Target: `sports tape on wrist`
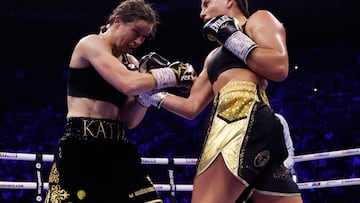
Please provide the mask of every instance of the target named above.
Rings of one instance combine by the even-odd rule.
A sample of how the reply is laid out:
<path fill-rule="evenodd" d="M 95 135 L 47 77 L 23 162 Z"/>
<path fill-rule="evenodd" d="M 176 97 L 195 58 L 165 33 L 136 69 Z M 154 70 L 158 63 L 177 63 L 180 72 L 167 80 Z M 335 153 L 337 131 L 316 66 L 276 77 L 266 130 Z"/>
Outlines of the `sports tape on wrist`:
<path fill-rule="evenodd" d="M 258 47 L 258 45 L 251 39 L 241 32 L 240 31 L 234 33 L 225 41 L 224 46 L 226 48 L 239 58 L 246 64 L 246 59 L 248 55 L 254 48 Z"/>
<path fill-rule="evenodd" d="M 151 73 L 154 77 L 156 81 L 157 85 L 156 89 L 161 89 L 167 87 L 175 87 L 177 84 L 177 79 L 175 75 L 174 71 L 169 68 L 157 68 L 159 69 L 154 69 L 150 70 Z"/>

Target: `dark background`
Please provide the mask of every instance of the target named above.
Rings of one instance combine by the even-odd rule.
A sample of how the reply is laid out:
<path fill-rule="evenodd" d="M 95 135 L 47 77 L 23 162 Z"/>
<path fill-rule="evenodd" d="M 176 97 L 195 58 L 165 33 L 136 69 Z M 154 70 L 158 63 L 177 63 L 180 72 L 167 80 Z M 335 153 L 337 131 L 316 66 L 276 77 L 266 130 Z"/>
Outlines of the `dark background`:
<path fill-rule="evenodd" d="M 89 1 L 79 0 L 75 1 L 63 0 L 48 1 L 44 0 L 5 0 L 0 3 L 1 26 L 2 26 L 1 41 L 5 61 L 12 66 L 16 64 L 28 66 L 32 64 L 39 68 L 56 68 L 56 66 L 66 65 L 69 55 L 76 41 L 85 34 L 97 32 L 100 25 L 104 24 L 112 9 L 117 5 L 118 1 L 111 0 L 103 1 Z M 273 12 L 286 27 L 288 36 L 288 42 L 290 49 L 300 46 L 311 46 L 324 43 L 334 43 L 354 40 L 358 41 L 359 32 L 358 25 L 360 3 L 356 1 L 345 0 L 341 1 L 327 0 L 294 0 L 290 1 L 278 0 L 270 1 L 250 0 L 250 10 L 267 9 Z M 204 57 L 204 45 L 201 34 L 202 23 L 199 17 L 200 7 L 200 0 L 184 0 L 180 1 L 170 0 L 153 1 L 155 8 L 159 11 L 162 23 L 154 44 L 153 48 L 169 57 L 177 57 L 186 59 Z"/>
<path fill-rule="evenodd" d="M 290 62 L 290 75 L 283 83 L 270 82 L 268 93 L 273 108 L 284 115 L 288 119 L 296 150 L 296 155 L 355 148 L 359 148 L 360 140 L 359 120 L 360 110 L 360 59 L 359 20 L 360 2 L 347 0 L 340 1 L 328 0 L 277 0 L 273 1 L 249 0 L 251 12 L 260 9 L 270 10 L 286 27 Z M 72 49 L 77 41 L 83 36 L 90 33 L 97 33 L 119 1 L 49 0 L 2 0 L 0 4 L 0 46 L 2 50 L 1 58 L 0 101 L 0 151 L 52 154 L 57 139 L 61 136 L 65 113 L 65 83 L 66 69 Z M 199 17 L 200 9 L 200 0 L 153 0 L 154 6 L 159 13 L 162 23 L 154 40 L 139 47 L 134 53 L 138 58 L 150 51 L 156 51 L 168 59 L 191 62 L 200 73 L 203 61 L 210 48 L 204 41 L 201 34 L 202 22 Z M 202 143 L 202 132 L 208 109 L 191 122 L 162 110 L 151 108 L 143 121 L 137 128 L 128 131 L 130 139 L 139 146 L 139 150 L 145 157 L 197 157 Z M 359 177 L 360 160 L 357 156 L 296 163 L 299 182 L 304 182 Z M 305 203 L 358 202 L 359 186 L 302 190 Z M 0 181 L 34 181 L 34 165 L 30 162 L 0 160 Z M 0 189 L 0 202 L 33 202 L 35 192 L 30 190 L 16 190 Z M 176 179 L 178 184 L 190 184 L 194 173 L 194 167 L 177 166 L 176 171 Z M 167 166 L 150 166 L 150 171 L 155 183 L 167 183 Z M 189 202 L 190 192 L 177 192 L 177 202 Z M 48 163 L 44 168 L 44 180 L 47 180 Z M 168 201 L 169 193 L 162 193 L 164 200 Z"/>

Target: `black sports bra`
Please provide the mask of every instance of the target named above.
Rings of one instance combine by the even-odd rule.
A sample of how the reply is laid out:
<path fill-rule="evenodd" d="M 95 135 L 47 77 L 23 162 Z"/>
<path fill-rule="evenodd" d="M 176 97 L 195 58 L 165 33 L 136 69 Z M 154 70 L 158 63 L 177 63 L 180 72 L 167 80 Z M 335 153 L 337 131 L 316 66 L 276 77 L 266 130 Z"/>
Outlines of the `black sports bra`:
<path fill-rule="evenodd" d="M 244 63 L 244 62 L 222 46 L 216 48 L 208 62 L 207 73 L 208 73 L 208 77 L 211 83 L 213 84 L 221 73 L 229 69 L 235 68 L 239 68 L 250 69 L 249 66 Z M 242 30 L 245 30 L 246 23 L 242 25 Z"/>
<path fill-rule="evenodd" d="M 212 55 L 211 59 L 208 61 L 208 65 L 207 69 L 208 77 L 211 83 L 213 84 L 221 73 L 229 69 L 236 68 L 240 68 L 249 69 L 248 65 L 245 64 L 242 60 L 238 58 L 233 54 L 225 48 L 223 46 L 216 48 L 216 49 Z"/>
<path fill-rule="evenodd" d="M 127 97 L 127 96 L 119 91 L 115 88 L 102 77 L 96 70 L 93 66 L 88 66 L 90 67 L 79 69 L 69 68 L 68 76 L 67 81 L 67 96 L 82 97 L 93 99 L 100 100 L 112 103 L 115 105 L 119 106 L 119 107 L 123 105 Z M 123 55 L 123 62 L 126 66 L 131 65 L 128 61 L 126 55 Z"/>

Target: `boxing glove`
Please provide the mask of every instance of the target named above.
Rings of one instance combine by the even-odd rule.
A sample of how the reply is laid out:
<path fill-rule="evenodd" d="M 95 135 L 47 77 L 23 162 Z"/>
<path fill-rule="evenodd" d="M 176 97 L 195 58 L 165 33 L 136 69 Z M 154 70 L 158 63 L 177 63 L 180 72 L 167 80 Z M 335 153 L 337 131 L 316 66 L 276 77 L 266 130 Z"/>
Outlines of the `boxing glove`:
<path fill-rule="evenodd" d="M 147 72 L 152 69 L 161 68 L 162 68 L 166 67 L 170 65 L 170 62 L 166 59 L 155 52 L 151 52 L 148 54 L 143 56 L 139 61 L 140 72 L 144 72 L 143 73 Z"/>
<path fill-rule="evenodd" d="M 168 66 L 169 67 L 163 68 L 151 69 L 149 72 L 153 75 L 156 80 L 157 84 L 157 89 L 161 89 L 165 87 L 191 87 L 193 83 L 196 79 L 197 78 L 197 74 L 192 65 L 188 63 L 185 63 L 177 61 L 172 63 Z"/>
<path fill-rule="evenodd" d="M 203 33 L 206 38 L 210 41 L 217 41 L 221 45 L 222 45 L 231 52 L 239 58 L 245 63 L 249 53 L 258 46 L 255 42 L 246 35 L 240 31 L 236 19 L 225 15 L 221 15 L 211 19 L 204 25 L 203 29 Z"/>
<path fill-rule="evenodd" d="M 142 57 L 139 62 L 140 72 L 147 72 L 151 73 L 154 77 L 157 83 L 157 89 L 161 89 L 167 87 L 190 87 L 194 81 L 197 77 L 197 74 L 193 67 L 188 63 L 183 63 L 178 61 L 171 63 L 166 59 L 155 52 L 150 52 L 150 53 Z"/>

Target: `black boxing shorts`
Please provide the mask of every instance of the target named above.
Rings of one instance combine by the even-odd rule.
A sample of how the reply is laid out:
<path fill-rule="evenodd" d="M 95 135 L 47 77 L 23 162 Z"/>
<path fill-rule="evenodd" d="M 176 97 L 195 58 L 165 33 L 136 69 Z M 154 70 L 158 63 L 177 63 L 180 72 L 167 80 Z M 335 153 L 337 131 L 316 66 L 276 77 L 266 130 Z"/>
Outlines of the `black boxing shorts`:
<path fill-rule="evenodd" d="M 136 147 L 125 139 L 122 123 L 118 121 L 102 119 L 84 118 L 68 118 L 64 135 L 58 143 L 52 168 L 50 173 L 48 191 L 45 199 L 45 203 L 74 203 L 78 202 L 85 203 L 114 202 L 144 203 L 145 202 L 162 202 L 157 193 L 153 184 L 144 167 L 141 163 L 141 158 L 137 151 Z"/>

